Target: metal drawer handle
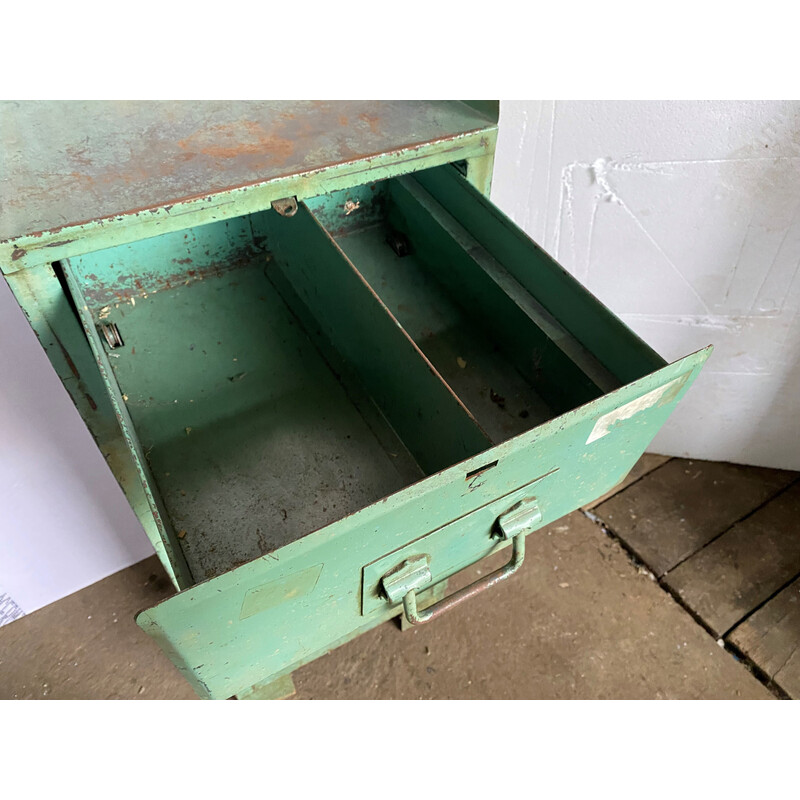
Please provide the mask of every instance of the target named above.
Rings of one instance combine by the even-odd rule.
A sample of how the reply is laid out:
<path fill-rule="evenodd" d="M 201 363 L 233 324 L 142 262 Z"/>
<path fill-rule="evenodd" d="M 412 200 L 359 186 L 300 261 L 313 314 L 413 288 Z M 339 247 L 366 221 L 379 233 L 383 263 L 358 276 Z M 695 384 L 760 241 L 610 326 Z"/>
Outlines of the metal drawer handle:
<path fill-rule="evenodd" d="M 525 549 L 525 534 L 521 533 L 514 537 L 512 546 L 513 550 L 511 561 L 503 567 L 479 580 L 460 590 L 423 611 L 417 610 L 416 590 L 412 589 L 403 597 L 403 605 L 406 618 L 411 624 L 423 624 L 434 619 L 463 602 L 513 575 L 523 565 Z"/>
<path fill-rule="evenodd" d="M 396 603 L 402 598 L 405 616 L 409 623 L 417 625 L 429 622 L 468 599 L 486 590 L 516 573 L 524 562 L 526 534 L 532 531 L 543 519 L 534 498 L 519 502 L 497 519 L 497 529 L 502 538 L 512 539 L 512 558 L 506 565 L 422 611 L 418 611 L 416 593 L 431 582 L 430 555 L 424 554 L 409 558 L 382 579 L 381 584 L 384 593 L 389 600 Z"/>

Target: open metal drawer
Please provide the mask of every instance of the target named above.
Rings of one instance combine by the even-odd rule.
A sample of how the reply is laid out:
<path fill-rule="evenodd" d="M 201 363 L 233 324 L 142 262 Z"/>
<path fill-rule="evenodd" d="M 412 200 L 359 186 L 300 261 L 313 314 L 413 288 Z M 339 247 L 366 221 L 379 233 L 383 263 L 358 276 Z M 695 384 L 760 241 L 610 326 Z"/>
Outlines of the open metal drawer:
<path fill-rule="evenodd" d="M 417 624 L 430 616 L 416 607 L 416 594 L 513 541 L 507 575 L 521 565 L 526 535 L 603 494 L 623 479 L 693 381 L 711 348 L 668 365 L 474 189 L 451 164 L 309 199 L 290 216 L 269 209 L 64 260 L 64 273 L 136 468 L 169 565 L 183 591 L 137 617 L 202 697 L 225 698 L 281 676 L 400 612 Z"/>

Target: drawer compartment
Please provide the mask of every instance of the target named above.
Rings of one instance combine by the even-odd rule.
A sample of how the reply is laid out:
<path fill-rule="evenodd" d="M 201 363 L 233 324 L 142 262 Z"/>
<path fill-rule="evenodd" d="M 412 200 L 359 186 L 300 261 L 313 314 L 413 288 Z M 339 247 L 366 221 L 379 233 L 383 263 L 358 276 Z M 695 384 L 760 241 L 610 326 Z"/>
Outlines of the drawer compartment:
<path fill-rule="evenodd" d="M 314 198 L 289 218 L 270 210 L 71 259 L 63 269 L 157 524 L 160 553 L 174 570 L 181 593 L 137 617 L 203 697 L 226 697 L 283 674 L 401 611 L 375 589 L 378 570 L 422 541 L 433 544 L 431 586 L 498 547 L 486 523 L 534 488 L 543 526 L 605 492 L 624 478 L 699 371 L 708 349 L 669 366 L 448 166 Z"/>
<path fill-rule="evenodd" d="M 194 582 L 208 579 L 286 544 L 442 468 L 485 449 L 489 443 L 472 417 L 335 249 L 321 260 L 341 289 L 334 304 L 309 323 L 308 335 L 268 278 L 273 256 L 260 248 L 250 228 L 271 234 L 269 217 L 288 222 L 271 212 L 262 216 L 126 246 L 112 255 L 100 254 L 72 261 L 69 267 L 92 319 L 89 330 L 117 401 L 167 539 L 184 555 Z M 324 355 L 312 342 L 318 324 L 342 330 L 347 358 L 326 346 Z M 107 272 L 137 275 L 133 287 L 93 280 L 109 257 Z M 123 344 L 110 350 L 97 334 L 113 325 Z M 184 263 L 186 272 L 160 274 L 153 268 Z"/>

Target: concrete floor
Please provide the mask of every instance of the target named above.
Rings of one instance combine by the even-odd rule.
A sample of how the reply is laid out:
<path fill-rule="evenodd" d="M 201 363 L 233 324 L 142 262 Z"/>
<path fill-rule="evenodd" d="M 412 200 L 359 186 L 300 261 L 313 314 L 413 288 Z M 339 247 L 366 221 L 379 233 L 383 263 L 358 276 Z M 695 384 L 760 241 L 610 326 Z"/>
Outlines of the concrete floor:
<path fill-rule="evenodd" d="M 715 642 L 645 571 L 637 568 L 618 544 L 579 511 L 528 537 L 526 562 L 520 574 L 455 609 L 433 624 L 403 632 L 391 621 L 294 673 L 298 699 L 489 698 L 772 698 L 771 694 L 745 667 Z M 194 698 L 193 692 L 156 645 L 133 622 L 134 613 L 170 595 L 172 590 L 157 560 L 153 557 L 50 606 L 0 628 L 0 698 Z M 497 566 L 489 560 L 462 573 L 452 589 Z"/>

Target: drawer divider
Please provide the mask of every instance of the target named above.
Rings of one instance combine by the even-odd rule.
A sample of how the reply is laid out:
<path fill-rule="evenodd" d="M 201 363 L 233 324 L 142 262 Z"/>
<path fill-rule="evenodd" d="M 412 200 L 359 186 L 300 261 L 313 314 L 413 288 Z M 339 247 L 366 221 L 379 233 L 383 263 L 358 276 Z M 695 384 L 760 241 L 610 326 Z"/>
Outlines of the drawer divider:
<path fill-rule="evenodd" d="M 492 293 L 495 303 L 503 306 L 503 312 L 487 319 L 497 334 L 542 349 L 542 339 L 556 347 L 562 361 L 569 361 L 579 372 L 572 379 L 582 380 L 584 375 L 604 394 L 620 387 L 623 383 L 612 373 L 584 346 L 501 264 L 427 192 L 412 177 L 403 177 L 391 183 L 391 193 L 398 209 L 414 221 L 414 233 L 433 243 L 432 250 L 446 250 L 451 257 L 449 273 L 440 269 L 441 259 L 427 258 L 428 268 L 436 272 L 439 280 L 448 285 L 456 296 L 461 295 L 474 308 L 479 306 L 471 300 L 485 297 L 487 291 Z M 509 328 L 513 319 L 514 331 L 504 331 L 503 327 Z"/>
<path fill-rule="evenodd" d="M 424 472 L 430 474 L 483 451 L 492 445 L 490 438 L 331 236 L 305 205 L 301 204 L 296 215 L 286 219 L 271 211 L 259 220 L 272 253 L 268 274 L 277 272 L 276 289 L 285 280 L 309 313 L 302 315 L 312 318 L 337 351 L 355 368 L 360 381 Z M 284 301 L 291 302 L 284 292 Z"/>

